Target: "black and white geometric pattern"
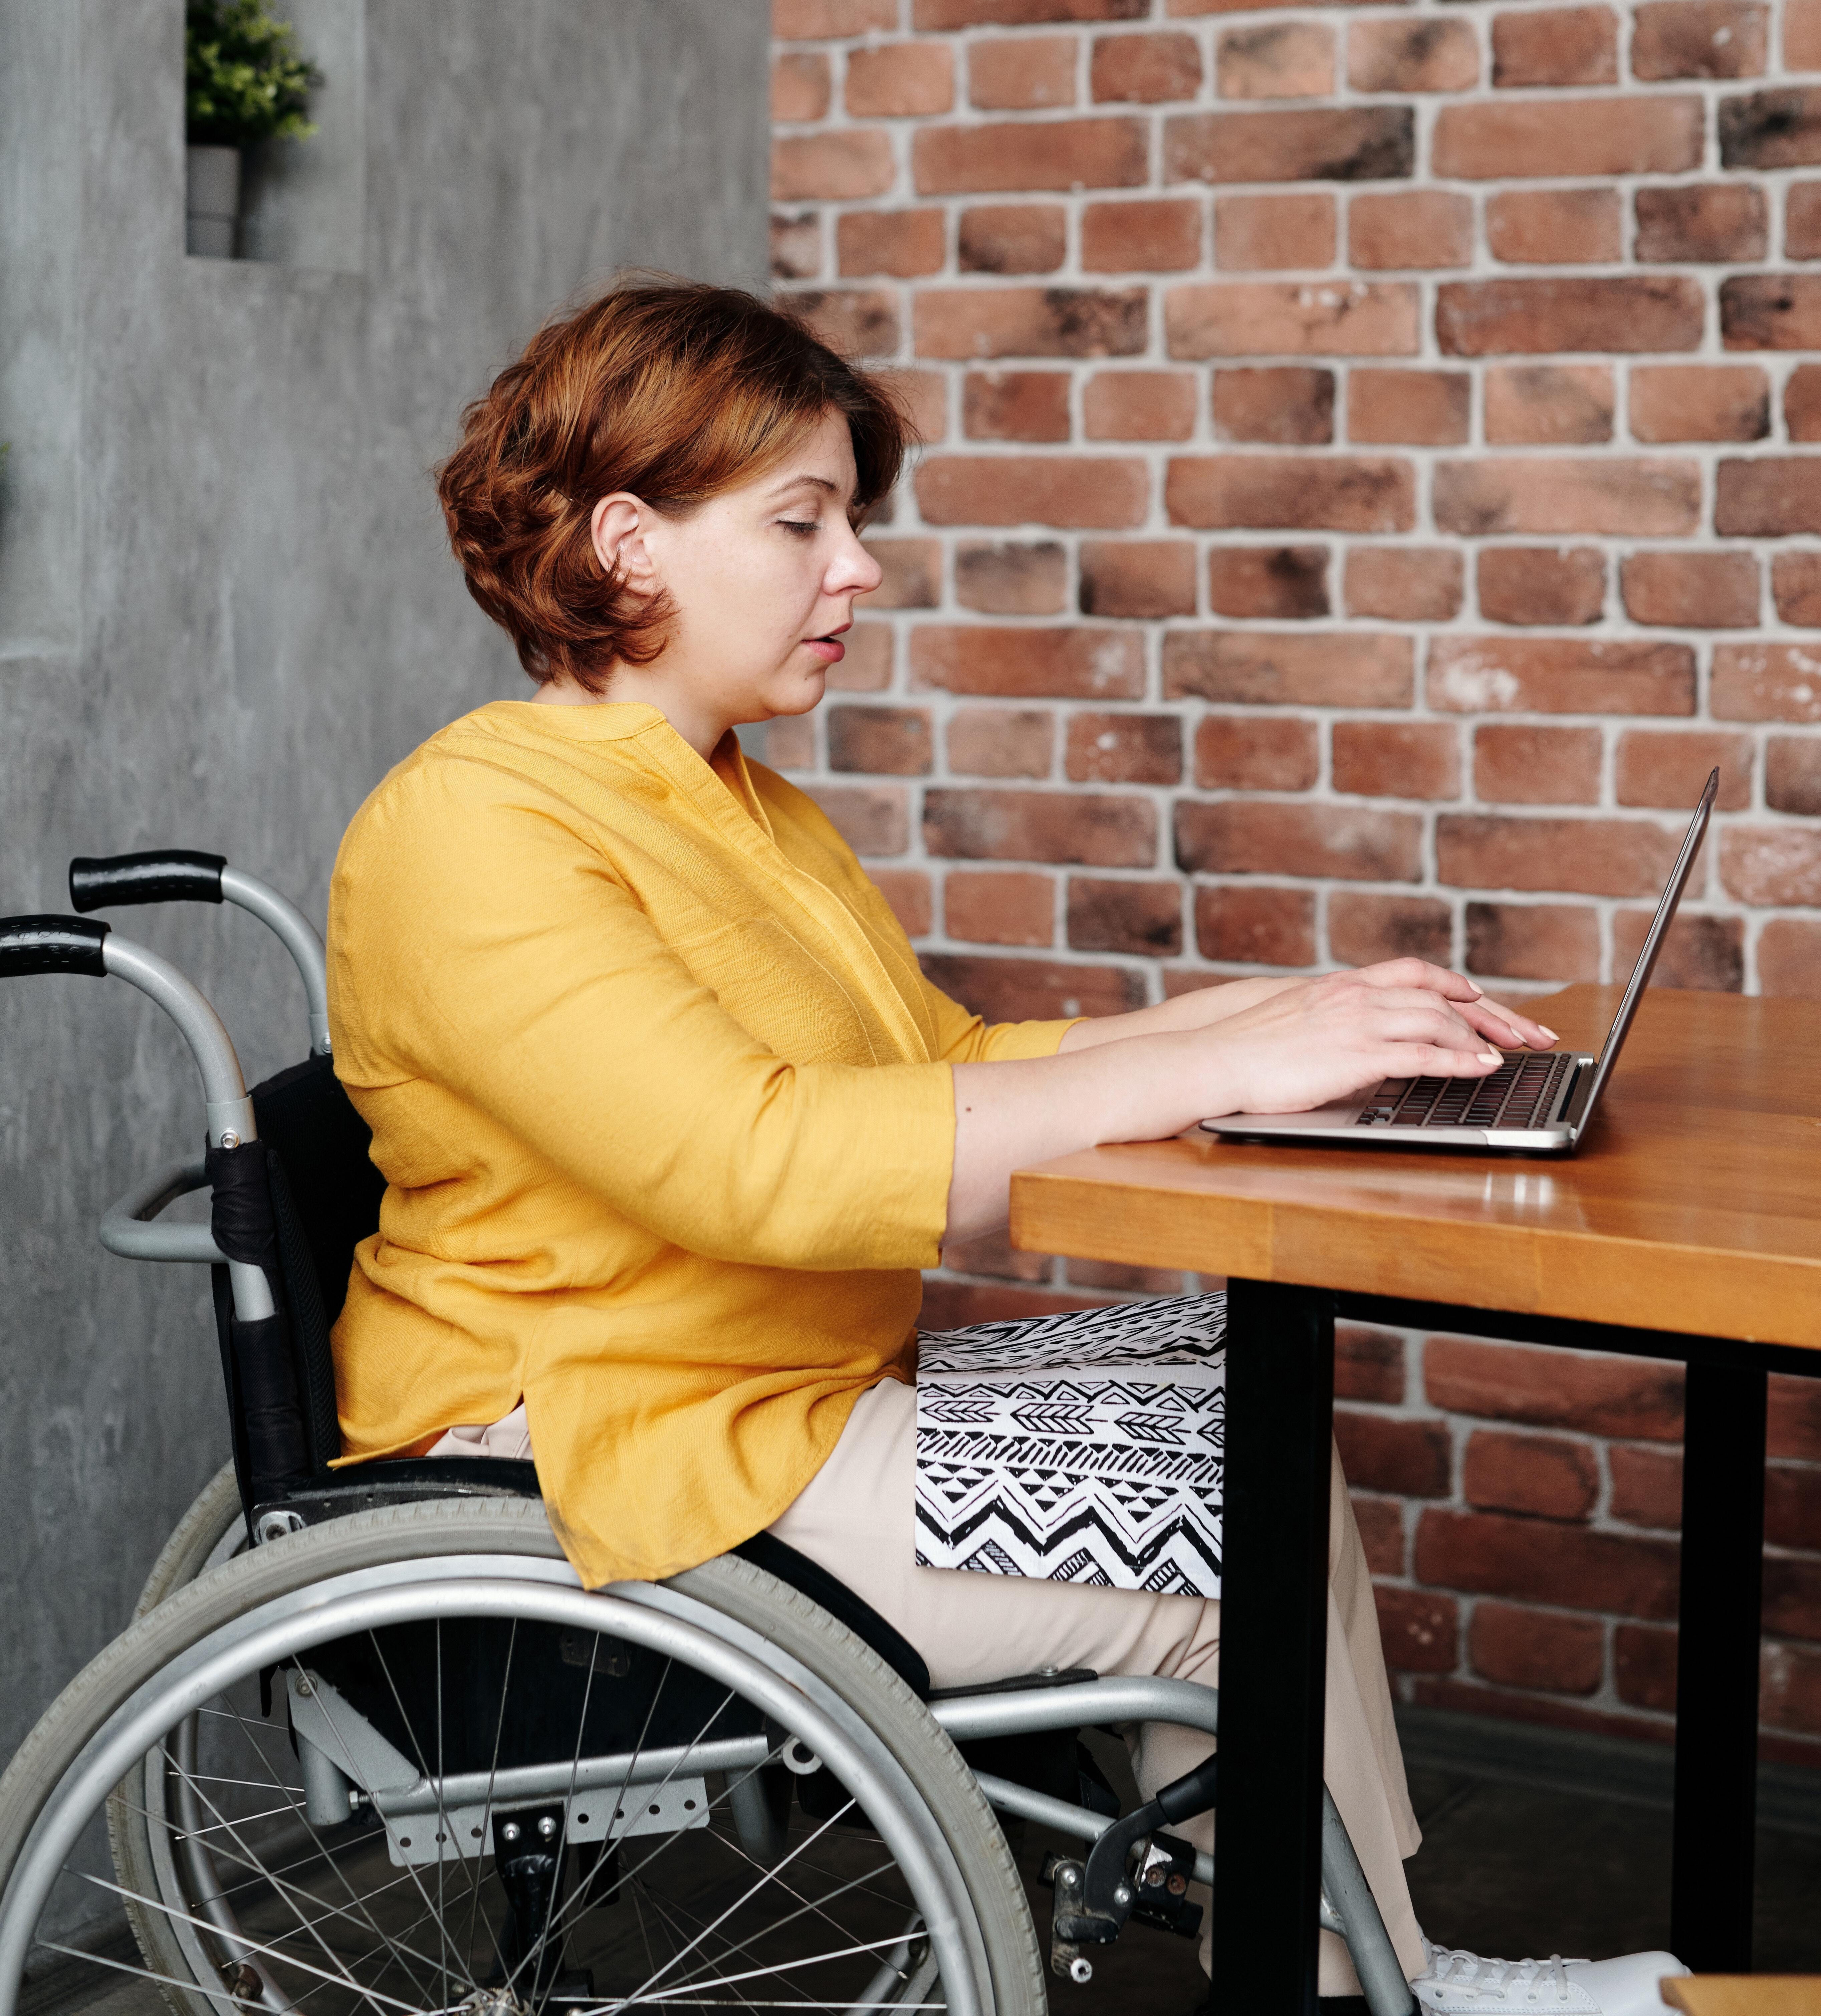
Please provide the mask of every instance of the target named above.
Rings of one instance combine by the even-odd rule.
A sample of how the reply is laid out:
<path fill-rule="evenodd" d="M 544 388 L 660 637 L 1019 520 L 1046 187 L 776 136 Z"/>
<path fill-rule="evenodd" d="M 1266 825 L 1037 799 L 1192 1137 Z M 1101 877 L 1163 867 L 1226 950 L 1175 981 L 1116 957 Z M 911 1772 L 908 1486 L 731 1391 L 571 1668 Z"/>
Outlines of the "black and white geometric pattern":
<path fill-rule="evenodd" d="M 916 1514 L 919 1565 L 1208 1597 L 1220 1595 L 1225 1295 L 1215 1293 L 920 1335 L 917 1379 Z"/>

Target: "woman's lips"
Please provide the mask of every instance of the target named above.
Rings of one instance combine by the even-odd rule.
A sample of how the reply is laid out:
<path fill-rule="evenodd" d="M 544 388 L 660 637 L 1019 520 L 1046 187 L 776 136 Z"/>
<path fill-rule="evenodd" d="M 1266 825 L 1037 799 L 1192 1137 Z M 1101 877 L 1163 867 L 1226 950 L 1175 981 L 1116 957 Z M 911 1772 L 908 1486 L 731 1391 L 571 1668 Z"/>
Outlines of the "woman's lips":
<path fill-rule="evenodd" d="M 830 665 L 840 662 L 845 656 L 845 647 L 838 637 L 829 636 L 807 640 L 806 647 L 824 663 Z"/>

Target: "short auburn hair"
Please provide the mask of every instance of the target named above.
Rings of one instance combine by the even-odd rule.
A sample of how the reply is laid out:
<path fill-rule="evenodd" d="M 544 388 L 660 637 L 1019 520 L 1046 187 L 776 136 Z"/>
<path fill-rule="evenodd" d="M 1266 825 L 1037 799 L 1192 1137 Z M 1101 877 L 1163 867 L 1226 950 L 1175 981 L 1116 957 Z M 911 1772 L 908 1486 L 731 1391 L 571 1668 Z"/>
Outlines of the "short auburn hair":
<path fill-rule="evenodd" d="M 855 509 L 866 513 L 891 491 L 915 435 L 907 416 L 887 386 L 844 361 L 791 315 L 746 291 L 657 275 L 635 275 L 548 324 L 463 416 L 461 443 L 435 473 L 452 543 L 475 601 L 512 636 L 524 670 L 542 684 L 562 675 L 599 693 L 616 662 L 647 664 L 662 650 L 670 608 L 663 597 L 641 598 L 602 567 L 592 544 L 592 508 L 603 495 L 630 491 L 664 516 L 684 517 L 716 494 L 765 473 L 833 410 L 847 419 L 858 474 Z"/>

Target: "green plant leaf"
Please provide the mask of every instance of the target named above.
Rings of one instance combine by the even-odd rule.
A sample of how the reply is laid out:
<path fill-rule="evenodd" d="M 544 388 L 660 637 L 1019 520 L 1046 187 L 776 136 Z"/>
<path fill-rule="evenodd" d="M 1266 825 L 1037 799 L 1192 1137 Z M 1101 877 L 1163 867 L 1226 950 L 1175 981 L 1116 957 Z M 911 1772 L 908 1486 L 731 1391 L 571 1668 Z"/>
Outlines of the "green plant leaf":
<path fill-rule="evenodd" d="M 308 119 L 308 93 L 322 82 L 321 73 L 297 49 L 294 27 L 268 15 L 266 0 L 185 0 L 185 110 L 187 139 L 190 144 L 244 146 L 268 139 L 308 139 L 318 130 Z"/>

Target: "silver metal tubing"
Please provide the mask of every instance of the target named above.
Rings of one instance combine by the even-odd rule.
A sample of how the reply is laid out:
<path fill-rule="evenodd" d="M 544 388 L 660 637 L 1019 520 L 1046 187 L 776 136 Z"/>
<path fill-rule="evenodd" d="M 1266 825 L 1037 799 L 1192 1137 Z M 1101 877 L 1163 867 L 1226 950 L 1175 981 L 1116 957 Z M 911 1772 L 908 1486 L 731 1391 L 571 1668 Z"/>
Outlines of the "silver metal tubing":
<path fill-rule="evenodd" d="M 88 1823 L 130 1767 L 182 1719 L 236 1680 L 326 1642 L 389 1625 L 444 1617 L 520 1618 L 608 1633 L 689 1662 L 801 1736 L 852 1793 L 901 1867 L 939 1959 L 950 2016 L 981 2016 L 981 1994 L 952 1893 L 886 1770 L 892 1760 L 876 1737 L 864 1748 L 801 1689 L 716 1636 L 640 1605 L 553 1584 L 533 1564 L 476 1557 L 397 1563 L 333 1579 L 283 1596 L 218 1629 L 151 1676 L 103 1724 L 61 1780 L 32 1826 L 0 1903 L 0 2016 L 16 2016 L 19 1986 L 34 1930 L 59 1874 Z"/>
<path fill-rule="evenodd" d="M 1218 1733 L 1218 1690 L 1193 1682 L 1156 1677 L 1110 1677 L 1073 1685 L 954 1698 L 930 1703 L 930 1713 L 952 1739 L 959 1742 L 1001 1736 L 1125 1722 L 1163 1722 L 1202 1731 L 1211 1736 Z"/>
<path fill-rule="evenodd" d="M 1341 1923 L 1328 1928 L 1339 1931 L 1346 1942 L 1371 2016 L 1410 2016 L 1414 2006 L 1409 1985 L 1333 1796 L 1324 1786 L 1321 1861 L 1323 1895 L 1328 1906 Z"/>
<path fill-rule="evenodd" d="M 189 1046 L 203 1080 L 211 1146 L 230 1146 L 257 1139 L 257 1128 L 236 1053 L 225 1026 L 203 995 L 175 966 L 111 931 L 102 945 L 105 971 L 126 981 L 154 1000 L 175 1021 Z"/>
<path fill-rule="evenodd" d="M 373 1793 L 373 1805 L 383 1818 L 405 1817 L 484 1804 L 498 1809 L 509 1803 L 549 1799 L 619 1786 L 663 1782 L 674 1774 L 748 1771 L 765 1762 L 772 1748 L 763 1734 L 639 1752 L 446 1776 L 439 1780 L 423 1779 L 405 1788 Z"/>
<path fill-rule="evenodd" d="M 224 867 L 219 877 L 222 897 L 257 916 L 279 937 L 296 965 L 305 989 L 312 1051 L 326 1056 L 330 1050 L 326 990 L 326 952 L 323 941 L 304 913 L 268 885 L 234 868 Z"/>
<path fill-rule="evenodd" d="M 104 1248 L 121 1258 L 142 1261 L 220 1263 L 226 1262 L 207 1225 L 156 1223 L 158 1215 L 178 1198 L 207 1186 L 205 1165 L 198 1160 L 171 1164 L 142 1181 L 103 1214 L 99 1233 Z"/>
<path fill-rule="evenodd" d="M 1107 1816 L 984 1773 L 977 1773 L 977 1780 L 987 1799 L 997 1809 L 1038 1823 L 1081 1841 L 1095 1841 L 1114 1823 Z M 1211 1855 L 1198 1850 L 1195 1854 L 1194 1881 L 1211 1887 L 1214 1879 L 1214 1859 Z"/>

